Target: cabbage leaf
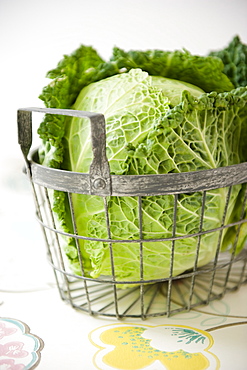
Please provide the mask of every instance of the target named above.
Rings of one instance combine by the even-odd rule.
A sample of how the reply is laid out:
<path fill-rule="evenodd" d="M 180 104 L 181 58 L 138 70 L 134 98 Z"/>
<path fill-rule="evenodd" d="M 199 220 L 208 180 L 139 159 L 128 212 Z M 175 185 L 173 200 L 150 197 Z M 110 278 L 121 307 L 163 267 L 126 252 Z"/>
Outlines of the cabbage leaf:
<path fill-rule="evenodd" d="M 239 36 L 235 36 L 226 48 L 219 50 L 210 52 L 209 56 L 214 56 L 221 59 L 224 65 L 224 69 L 223 70 L 235 87 L 246 86 L 247 84 L 247 45 L 243 44 L 240 39 Z"/>

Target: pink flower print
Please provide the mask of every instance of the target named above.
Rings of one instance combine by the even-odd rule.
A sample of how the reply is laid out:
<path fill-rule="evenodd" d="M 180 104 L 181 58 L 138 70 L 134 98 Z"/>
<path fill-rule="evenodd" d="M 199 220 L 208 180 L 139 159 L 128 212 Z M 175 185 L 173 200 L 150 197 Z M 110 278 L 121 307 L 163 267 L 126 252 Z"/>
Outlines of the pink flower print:
<path fill-rule="evenodd" d="M 1 339 L 5 336 L 11 335 L 12 334 L 16 332 L 18 330 L 15 328 L 10 328 L 6 327 L 5 323 L 0 322 L 0 339 Z"/>
<path fill-rule="evenodd" d="M 24 364 L 15 364 L 14 360 L 10 359 L 10 360 L 8 359 L 4 359 L 6 360 L 0 360 L 0 370 L 22 370 L 26 367 L 25 366 Z"/>
<path fill-rule="evenodd" d="M 16 342 L 10 342 L 3 345 L 0 345 L 0 355 L 9 357 L 14 358 L 22 358 L 28 356 L 28 352 L 22 349 L 24 345 L 24 343 L 15 341 Z"/>

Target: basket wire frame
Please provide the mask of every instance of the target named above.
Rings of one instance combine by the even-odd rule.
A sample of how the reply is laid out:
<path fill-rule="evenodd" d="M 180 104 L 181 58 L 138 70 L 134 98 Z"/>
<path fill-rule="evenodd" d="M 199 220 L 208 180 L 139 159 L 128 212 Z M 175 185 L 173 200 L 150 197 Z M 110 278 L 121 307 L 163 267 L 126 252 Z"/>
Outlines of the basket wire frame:
<path fill-rule="evenodd" d="M 247 248 L 243 249 L 241 253 L 237 255 L 236 250 L 241 225 L 247 221 L 244 217 L 247 199 L 247 190 L 244 197 L 241 216 L 239 220 L 230 224 L 225 223 L 232 191 L 234 185 L 247 183 L 247 164 L 236 165 L 229 168 L 216 169 L 208 175 L 208 171 L 199 171 L 202 173 L 188 173 L 192 180 L 189 184 L 190 188 L 184 186 L 184 173 L 175 178 L 182 180 L 166 185 L 168 177 L 162 177 L 162 186 L 160 186 L 160 174 L 153 177 L 149 175 L 145 177 L 151 179 L 151 188 L 143 190 L 133 190 L 138 203 L 139 240 L 116 240 L 112 238 L 108 204 L 108 200 L 111 195 L 126 196 L 133 196 L 133 191 L 128 191 L 119 185 L 118 177 L 109 175 L 109 167 L 105 166 L 105 149 L 101 142 L 98 146 L 101 152 L 94 153 L 94 159 L 90 174 L 78 174 L 46 168 L 35 162 L 35 154 L 30 160 L 28 157 L 32 142 L 31 130 L 32 126 L 32 112 L 39 112 L 49 114 L 59 114 L 89 118 L 91 125 L 93 146 L 98 144 L 97 135 L 104 127 L 104 121 L 102 115 L 85 112 L 52 109 L 32 108 L 25 108 L 18 111 L 18 127 L 19 141 L 26 163 L 27 173 L 32 185 L 36 210 L 36 217 L 41 226 L 47 250 L 48 260 L 52 267 L 61 299 L 67 302 L 73 307 L 89 314 L 112 317 L 119 319 L 126 317 L 139 318 L 145 319 L 149 317 L 168 316 L 204 305 L 215 299 L 221 299 L 227 292 L 239 289 L 241 285 L 247 283 Z M 99 239 L 91 238 L 78 234 L 72 198 L 74 192 L 84 194 L 95 194 L 103 198 L 107 235 L 107 239 Z M 148 194 L 156 195 L 169 194 L 173 196 L 173 217 L 172 234 L 170 238 L 150 239 L 145 239 L 143 233 L 143 198 Z M 79 243 L 80 239 L 102 241 L 108 244 L 111 269 L 111 276 L 101 276 L 97 278 L 86 277 L 83 259 Z M 147 280 L 144 276 L 144 260 L 143 243 L 150 242 L 165 241 L 171 242 L 169 276 L 165 278 Z M 187 193 L 200 192 L 201 196 L 201 203 L 198 232 L 181 236 L 177 235 L 177 212 L 179 195 L 185 193 L 185 188 Z M 140 276 L 138 281 L 119 281 L 115 272 L 114 255 L 114 246 L 119 243 L 135 243 L 139 245 L 139 264 Z M 221 225 L 217 228 L 205 231 L 203 227 L 207 195 L 208 190 L 222 188 L 227 188 L 227 195 L 225 201 Z M 66 192 L 68 198 L 73 228 L 73 233 L 67 233 L 57 227 L 49 193 L 53 189 Z M 193 267 L 178 276 L 174 275 L 174 256 L 176 248 L 176 241 L 191 237 L 197 237 L 197 242 Z M 217 233 L 218 239 L 214 259 L 204 267 L 198 267 L 201 239 L 206 233 Z M 76 275 L 71 271 L 62 245 L 64 237 L 72 237 L 75 242 L 80 265 L 81 275 Z M 224 230 L 232 226 L 238 226 L 232 251 L 222 253 L 220 249 Z M 130 177 L 129 190 L 144 176 L 135 178 Z M 216 176 L 214 183 L 206 182 L 204 177 L 209 178 Z M 124 182 L 120 176 L 123 185 L 128 182 L 129 176 L 125 176 Z M 119 288 L 120 283 L 129 287 L 125 289 Z M 95 184 L 102 184 L 103 179 L 104 187 L 94 187 Z"/>

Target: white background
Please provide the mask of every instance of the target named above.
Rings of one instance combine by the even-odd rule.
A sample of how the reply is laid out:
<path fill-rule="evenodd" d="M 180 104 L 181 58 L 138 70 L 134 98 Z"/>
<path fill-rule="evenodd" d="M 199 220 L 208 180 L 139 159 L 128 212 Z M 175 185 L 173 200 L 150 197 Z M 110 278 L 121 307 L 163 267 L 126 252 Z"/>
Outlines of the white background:
<path fill-rule="evenodd" d="M 171 50 L 185 48 L 196 54 L 205 54 L 214 49 L 222 48 L 227 45 L 234 35 L 238 34 L 243 42 L 247 43 L 247 0 L 107 0 L 0 0 L 0 41 L 1 51 L 0 66 L 1 127 L 0 164 L 4 165 L 3 159 L 12 157 L 19 158 L 19 149 L 17 145 L 16 124 L 16 110 L 21 107 L 34 106 L 43 106 L 43 102 L 37 98 L 48 81 L 45 77 L 47 71 L 55 67 L 64 54 L 69 54 L 77 48 L 80 44 L 91 45 L 96 48 L 103 58 L 109 58 L 113 47 L 118 46 L 124 49 L 141 49 L 158 48 L 166 50 Z"/>
<path fill-rule="evenodd" d="M 45 347 L 40 368 L 45 370 L 58 367 L 62 369 L 82 369 L 81 361 L 86 358 L 90 363 L 96 348 L 88 348 L 87 331 L 83 330 L 85 323 L 92 329 L 97 321 L 84 320 L 81 316 L 62 304 L 47 288 L 46 283 L 52 280 L 46 259 L 42 236 L 33 214 L 34 210 L 30 188 L 26 178 L 22 173 L 23 159 L 17 143 L 16 112 L 18 108 L 32 106 L 43 106 L 43 102 L 37 98 L 48 81 L 45 77 L 47 71 L 55 67 L 64 54 L 71 54 L 80 44 L 91 45 L 106 59 L 110 57 L 113 47 L 117 46 L 126 50 L 133 49 L 158 49 L 171 50 L 185 48 L 195 54 L 203 55 L 214 49 L 220 49 L 226 46 L 237 33 L 247 45 L 247 0 L 73 0 L 0 0 L 0 139 L 0 239 L 0 315 L 21 319 L 29 325 L 34 333 L 41 336 L 45 342 Z M 230 350 L 231 359 L 223 355 L 221 362 L 224 369 L 238 368 L 234 354 Z M 238 336 L 239 364 L 243 359 L 246 340 L 242 340 Z M 68 365 L 72 346 L 74 359 L 79 362 L 77 367 Z M 215 350 L 220 352 L 225 336 L 216 341 Z M 61 327 L 60 315 L 68 318 Z M 57 358 L 61 359 L 60 364 L 51 365 Z M 69 337 L 73 325 L 74 340 Z M 33 289 L 35 297 L 29 294 Z M 11 291 L 19 294 L 10 295 Z M 244 304 L 237 306 L 244 309 Z M 1 299 L 4 303 L 1 307 Z"/>

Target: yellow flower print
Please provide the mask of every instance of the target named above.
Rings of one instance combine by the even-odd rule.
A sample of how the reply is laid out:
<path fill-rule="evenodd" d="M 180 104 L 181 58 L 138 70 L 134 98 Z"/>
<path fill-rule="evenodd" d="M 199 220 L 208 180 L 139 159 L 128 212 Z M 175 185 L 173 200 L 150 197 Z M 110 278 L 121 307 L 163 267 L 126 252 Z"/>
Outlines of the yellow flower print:
<path fill-rule="evenodd" d="M 97 368 L 104 370 L 116 369 L 121 370 L 157 369 L 178 370 L 192 370 L 217 369 L 219 364 L 217 357 L 207 350 L 213 345 L 213 339 L 208 333 L 200 330 L 183 326 L 163 325 L 155 326 L 133 325 L 121 325 L 117 324 L 97 329 L 91 333 L 91 342 L 100 348 L 95 357 L 95 364 Z"/>

